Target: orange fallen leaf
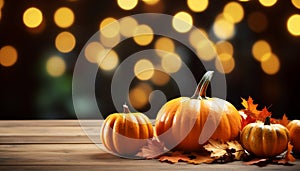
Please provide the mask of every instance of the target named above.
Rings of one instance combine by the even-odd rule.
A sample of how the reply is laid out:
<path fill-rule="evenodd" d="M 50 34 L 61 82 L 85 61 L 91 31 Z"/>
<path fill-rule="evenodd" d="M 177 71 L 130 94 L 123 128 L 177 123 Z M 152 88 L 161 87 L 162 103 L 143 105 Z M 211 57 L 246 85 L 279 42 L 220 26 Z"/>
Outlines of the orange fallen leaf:
<path fill-rule="evenodd" d="M 159 161 L 163 162 L 176 163 L 180 161 L 189 161 L 190 159 L 187 155 L 180 151 L 174 151 L 176 152 L 172 152 L 168 155 L 163 155 L 159 157 Z"/>
<path fill-rule="evenodd" d="M 187 162 L 191 164 L 196 164 L 207 163 L 207 164 L 211 163 L 215 161 L 215 159 L 211 158 L 209 154 L 196 153 L 192 153 L 190 157 L 191 158 L 193 158 L 187 161 Z"/>
<path fill-rule="evenodd" d="M 152 138 L 147 140 L 147 144 L 141 148 L 139 152 L 135 155 L 138 157 L 149 159 L 151 159 L 155 158 L 164 153 L 168 150 L 165 149 L 164 143 L 159 141 L 155 138 Z"/>

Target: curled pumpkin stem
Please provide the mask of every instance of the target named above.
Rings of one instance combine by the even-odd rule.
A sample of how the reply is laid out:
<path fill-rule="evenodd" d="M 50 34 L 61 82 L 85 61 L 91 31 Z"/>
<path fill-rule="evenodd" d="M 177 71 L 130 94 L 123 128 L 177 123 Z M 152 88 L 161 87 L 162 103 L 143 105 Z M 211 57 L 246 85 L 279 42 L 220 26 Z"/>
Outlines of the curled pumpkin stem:
<path fill-rule="evenodd" d="M 123 106 L 123 113 L 130 113 L 130 111 L 127 105 L 125 103 Z"/>
<path fill-rule="evenodd" d="M 268 116 L 267 116 L 265 120 L 264 125 L 270 125 L 270 118 L 272 117 Z"/>
<path fill-rule="evenodd" d="M 212 78 L 214 71 L 207 71 L 203 76 L 198 85 L 192 97 L 190 98 L 195 99 L 203 99 L 201 98 L 205 99 L 206 97 L 206 92 L 209 84 Z"/>

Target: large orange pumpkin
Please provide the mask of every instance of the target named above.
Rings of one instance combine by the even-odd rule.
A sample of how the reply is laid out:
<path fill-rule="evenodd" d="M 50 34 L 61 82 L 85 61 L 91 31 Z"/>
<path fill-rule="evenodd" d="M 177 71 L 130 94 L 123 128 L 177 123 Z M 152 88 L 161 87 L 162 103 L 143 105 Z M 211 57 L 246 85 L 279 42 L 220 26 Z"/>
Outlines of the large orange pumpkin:
<path fill-rule="evenodd" d="M 153 137 L 153 127 L 149 118 L 145 115 L 141 113 L 131 113 L 126 105 L 124 105 L 124 113 L 115 113 L 110 115 L 105 119 L 101 129 L 101 139 L 104 146 L 110 151 L 114 153 L 123 157 L 133 157 L 136 153 L 140 151 L 141 147 L 146 144 L 146 140 Z"/>
<path fill-rule="evenodd" d="M 198 85 L 194 94 L 191 98 L 187 97 L 180 97 L 167 102 L 159 111 L 156 119 L 155 128 L 159 140 L 165 143 L 165 146 L 169 149 L 187 151 L 197 151 L 202 150 L 203 145 L 211 138 L 213 139 L 226 141 L 235 139 L 238 137 L 241 127 L 241 118 L 236 108 L 230 103 L 222 99 L 206 97 L 206 91 L 213 75 L 213 71 L 208 71 L 203 77 Z"/>
<path fill-rule="evenodd" d="M 270 117 L 267 117 L 264 123 L 263 122 L 251 123 L 245 126 L 242 131 L 241 133 L 240 140 L 241 144 L 248 152 L 257 156 L 264 157 L 273 157 L 278 155 L 284 152 L 287 148 L 287 147 L 289 140 L 289 133 L 288 129 L 280 124 L 270 124 Z"/>
<path fill-rule="evenodd" d="M 288 129 L 290 133 L 291 143 L 293 146 L 293 152 L 298 153 L 300 153 L 300 120 L 292 120 L 287 126 Z"/>

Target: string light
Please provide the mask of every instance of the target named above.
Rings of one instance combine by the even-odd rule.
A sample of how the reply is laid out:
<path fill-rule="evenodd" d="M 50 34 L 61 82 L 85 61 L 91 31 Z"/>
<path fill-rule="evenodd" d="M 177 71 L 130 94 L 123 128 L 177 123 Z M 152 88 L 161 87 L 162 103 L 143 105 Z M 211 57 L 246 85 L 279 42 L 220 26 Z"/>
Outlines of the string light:
<path fill-rule="evenodd" d="M 62 28 L 67 28 L 71 26 L 74 22 L 75 18 L 75 16 L 73 12 L 70 8 L 66 7 L 61 7 L 55 11 L 54 16 L 54 20 L 57 26 L 61 27 Z"/>
<path fill-rule="evenodd" d="M 58 50 L 63 53 L 67 53 L 71 51 L 72 51 L 76 44 L 76 40 L 73 34 L 69 32 L 65 31 L 66 32 L 62 32 L 57 35 L 55 41 L 55 45 L 57 49 Z"/>
<path fill-rule="evenodd" d="M 18 53 L 15 47 L 11 46 L 12 45 L 7 45 L 3 47 L 0 50 L 0 63 L 2 66 L 9 67 L 14 65 L 17 61 L 18 57 Z"/>
<path fill-rule="evenodd" d="M 183 11 L 179 11 L 181 12 L 176 13 L 173 18 L 172 21 L 172 25 L 175 30 L 181 33 L 185 33 L 189 31 L 192 28 L 193 24 L 193 20 L 192 16 L 188 13 Z"/>
<path fill-rule="evenodd" d="M 37 8 L 33 7 L 28 8 L 24 13 L 23 16 L 23 21 L 26 26 L 30 28 L 35 28 L 37 27 L 42 23 L 43 19 L 43 15 L 41 11 Z"/>
<path fill-rule="evenodd" d="M 47 72 L 50 76 L 54 77 L 58 77 L 64 74 L 65 70 L 66 70 L 66 66 L 65 62 L 61 57 L 57 56 L 53 56 L 51 57 L 47 60 L 46 67 Z"/>
<path fill-rule="evenodd" d="M 154 35 L 152 28 L 150 26 L 143 24 L 144 25 L 140 25 L 135 28 L 134 32 L 134 36 L 133 38 L 136 43 L 141 46 L 145 46 L 150 44 L 152 41 L 154 36 L 153 33 Z"/>
<path fill-rule="evenodd" d="M 124 10 L 131 10 L 137 6 L 138 2 L 138 0 L 117 0 L 117 3 L 120 8 Z"/>
<path fill-rule="evenodd" d="M 202 12 L 206 10 L 209 4 L 209 1 L 207 0 L 187 0 L 187 4 L 191 11 L 192 10 L 194 12 Z"/>
<path fill-rule="evenodd" d="M 295 36 L 300 36 L 300 16 L 299 14 L 295 14 L 291 16 L 288 19 L 287 24 L 287 28 L 290 33 Z"/>

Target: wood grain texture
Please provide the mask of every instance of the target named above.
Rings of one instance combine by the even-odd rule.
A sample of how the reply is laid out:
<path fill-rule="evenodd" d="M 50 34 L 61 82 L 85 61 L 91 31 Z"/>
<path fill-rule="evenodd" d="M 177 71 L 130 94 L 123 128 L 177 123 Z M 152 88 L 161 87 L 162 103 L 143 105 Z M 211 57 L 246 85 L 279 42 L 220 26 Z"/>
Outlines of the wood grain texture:
<path fill-rule="evenodd" d="M 108 153 L 104 150 L 101 142 L 97 144 L 93 143 L 85 133 L 85 129 L 96 139 L 99 138 L 96 131 L 100 128 L 102 121 L 97 121 L 89 120 L 84 122 L 85 128 L 81 129 L 80 124 L 77 120 L 44 120 L 40 121 L 0 121 L 0 171 L 36 170 L 51 171 L 57 170 L 58 171 L 66 170 L 79 171 L 83 170 L 96 171 L 133 171 L 137 170 L 142 171 L 164 170 L 181 171 L 194 170 L 223 171 L 237 170 L 241 171 L 272 170 L 281 170 L 294 171 L 299 170 L 300 162 L 298 159 L 292 166 L 274 165 L 269 165 L 265 167 L 251 166 L 247 166 L 240 162 L 234 162 L 226 164 L 209 164 L 193 165 L 180 162 L 176 164 L 161 163 L 157 160 L 140 160 L 124 159 Z"/>

